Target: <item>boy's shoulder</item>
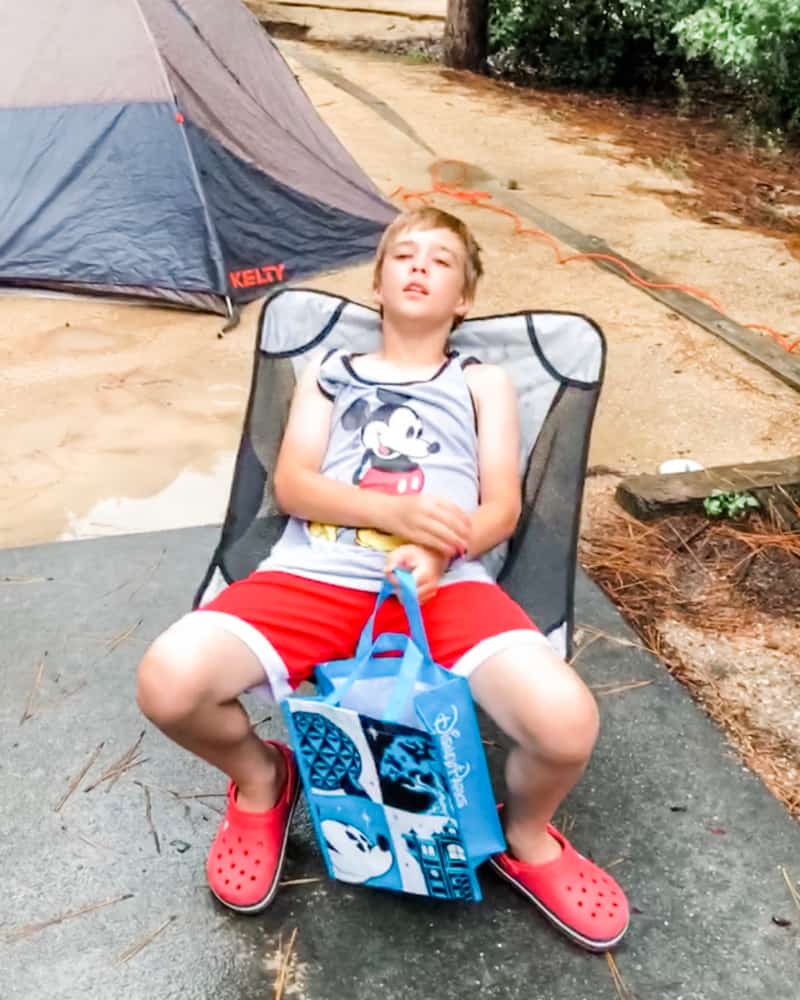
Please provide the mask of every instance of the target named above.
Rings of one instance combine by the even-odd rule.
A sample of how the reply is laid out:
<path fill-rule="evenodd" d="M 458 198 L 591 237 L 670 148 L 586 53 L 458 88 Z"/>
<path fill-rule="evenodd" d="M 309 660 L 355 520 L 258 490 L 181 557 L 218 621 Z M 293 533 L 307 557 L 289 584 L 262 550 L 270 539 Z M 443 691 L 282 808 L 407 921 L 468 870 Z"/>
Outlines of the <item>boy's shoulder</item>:
<path fill-rule="evenodd" d="M 478 363 L 464 364 L 464 376 L 471 389 L 485 391 L 514 389 L 508 371 L 499 365 L 490 363 L 480 362 Z"/>
<path fill-rule="evenodd" d="M 515 388 L 508 372 L 501 366 L 488 363 L 467 365 L 464 370 L 464 378 L 473 400 L 480 428 L 484 427 L 484 417 L 494 422 L 502 414 L 504 419 L 509 419 L 511 413 L 515 411 L 517 398 Z"/>

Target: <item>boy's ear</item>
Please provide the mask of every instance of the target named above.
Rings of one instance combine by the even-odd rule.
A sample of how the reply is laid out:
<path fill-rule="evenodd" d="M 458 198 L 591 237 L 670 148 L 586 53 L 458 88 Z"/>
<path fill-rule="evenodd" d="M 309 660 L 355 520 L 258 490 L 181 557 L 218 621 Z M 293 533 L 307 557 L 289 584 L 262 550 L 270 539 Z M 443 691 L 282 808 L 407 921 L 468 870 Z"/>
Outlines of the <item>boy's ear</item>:
<path fill-rule="evenodd" d="M 460 320 L 464 318 L 473 305 L 474 300 L 474 296 L 464 292 L 461 297 L 454 311 L 454 315 Z"/>

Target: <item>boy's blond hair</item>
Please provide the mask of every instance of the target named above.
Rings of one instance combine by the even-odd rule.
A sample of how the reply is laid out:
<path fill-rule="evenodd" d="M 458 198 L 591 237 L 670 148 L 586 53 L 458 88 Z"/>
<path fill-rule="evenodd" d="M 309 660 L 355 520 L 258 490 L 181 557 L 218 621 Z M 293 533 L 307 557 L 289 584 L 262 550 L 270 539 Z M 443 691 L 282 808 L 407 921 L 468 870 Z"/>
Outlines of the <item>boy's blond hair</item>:
<path fill-rule="evenodd" d="M 472 301 L 478 281 L 483 273 L 483 268 L 480 256 L 480 247 L 466 224 L 456 216 L 431 206 L 421 208 L 404 212 L 397 216 L 383 233 L 376 255 L 373 276 L 373 288 L 377 290 L 380 284 L 382 268 L 388 247 L 396 236 L 402 233 L 413 231 L 428 231 L 436 229 L 447 229 L 458 237 L 465 249 L 464 280 L 464 294 Z"/>

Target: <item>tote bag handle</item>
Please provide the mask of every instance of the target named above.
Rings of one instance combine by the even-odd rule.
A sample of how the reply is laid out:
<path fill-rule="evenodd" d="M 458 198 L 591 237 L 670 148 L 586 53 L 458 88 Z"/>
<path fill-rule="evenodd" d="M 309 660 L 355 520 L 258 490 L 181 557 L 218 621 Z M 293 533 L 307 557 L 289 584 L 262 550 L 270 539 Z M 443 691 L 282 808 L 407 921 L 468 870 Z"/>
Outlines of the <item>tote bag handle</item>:
<path fill-rule="evenodd" d="M 341 685 L 336 687 L 322 702 L 329 705 L 339 705 L 350 690 L 357 682 L 367 679 L 373 666 L 373 654 L 388 651 L 397 651 L 399 647 L 406 646 L 394 677 L 394 682 L 389 700 L 380 711 L 381 718 L 387 722 L 396 722 L 413 693 L 419 675 L 426 663 L 424 656 L 412 639 L 405 635 L 399 634 L 385 633 L 377 639 L 365 657 L 360 660 L 354 670 L 349 674 Z M 388 659 L 389 663 L 397 660 L 397 657 Z"/>
<path fill-rule="evenodd" d="M 416 592 L 416 586 L 412 573 L 406 569 L 398 568 L 393 572 L 398 582 L 399 599 L 405 612 L 411 637 L 427 661 L 432 662 L 432 658 L 424 628 Z M 378 595 L 373 612 L 363 630 L 356 651 L 356 658 L 360 659 L 368 654 L 374 640 L 374 626 L 377 613 L 386 599 L 394 593 L 394 588 L 390 581 L 386 581 Z"/>

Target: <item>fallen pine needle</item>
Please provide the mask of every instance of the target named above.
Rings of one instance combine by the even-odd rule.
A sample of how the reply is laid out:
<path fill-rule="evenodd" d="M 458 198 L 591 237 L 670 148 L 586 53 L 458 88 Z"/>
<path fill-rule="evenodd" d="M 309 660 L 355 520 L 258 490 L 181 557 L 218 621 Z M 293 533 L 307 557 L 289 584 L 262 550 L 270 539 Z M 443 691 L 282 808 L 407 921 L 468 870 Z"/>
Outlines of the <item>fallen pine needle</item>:
<path fill-rule="evenodd" d="M 99 902 L 88 905 L 77 910 L 67 912 L 43 921 L 26 925 L 5 935 L 5 940 L 9 942 L 27 937 L 42 930 L 70 919 L 90 913 L 128 899 L 133 898 L 133 893 L 128 893 Z"/>
<path fill-rule="evenodd" d="M 134 783 L 146 791 L 151 788 L 169 795 L 178 800 L 197 800 L 203 806 L 221 815 L 225 812 L 216 806 L 206 801 L 209 798 L 227 798 L 226 793 L 194 793 L 184 794 L 164 787 L 151 782 L 146 785 L 138 780 L 134 779 Z"/>
<path fill-rule="evenodd" d="M 161 563 L 166 552 L 166 548 L 161 550 L 158 558 L 154 564 L 148 568 L 142 576 L 138 585 L 132 590 L 128 596 L 129 601 L 139 592 L 146 583 L 154 577 Z"/>
<path fill-rule="evenodd" d="M 36 711 L 32 713 L 30 717 L 38 716 L 59 706 L 72 697 L 87 685 L 87 681 L 83 680 L 73 688 L 65 692 L 58 697 L 42 705 L 37 706 Z"/>
<path fill-rule="evenodd" d="M 124 964 L 134 957 L 140 952 L 158 936 L 173 922 L 177 919 L 177 915 L 171 915 L 156 929 L 126 949 L 118 956 L 115 965 Z"/>
<path fill-rule="evenodd" d="M 624 857 L 620 857 L 603 866 L 607 870 L 618 865 L 622 863 L 626 860 Z"/>
<path fill-rule="evenodd" d="M 181 800 L 212 798 L 227 798 L 226 793 L 183 793 L 157 784 L 151 781 L 146 784 L 134 778 L 133 783 L 144 789 L 146 787 L 169 795 L 176 799 Z"/>
<path fill-rule="evenodd" d="M 227 793 L 196 793 L 186 794 L 173 792 L 169 792 L 177 799 L 182 800 L 188 800 L 212 798 L 227 798 Z"/>
<path fill-rule="evenodd" d="M 597 641 L 602 637 L 599 635 L 593 635 L 587 642 L 582 643 L 573 655 L 568 661 L 568 665 L 574 665 L 578 658 Z"/>
<path fill-rule="evenodd" d="M 280 884 L 281 887 L 307 884 L 318 883 L 322 881 L 322 877 L 306 877 L 304 878 L 299 878 L 281 881 Z"/>
<path fill-rule="evenodd" d="M 149 788 L 145 785 L 142 785 L 145 797 L 145 814 L 147 823 L 154 840 L 157 853 L 161 854 L 160 844 L 158 834 L 154 826 L 152 818 L 151 800 Z"/>
<path fill-rule="evenodd" d="M 219 814 L 220 815 L 224 815 L 224 810 L 204 800 L 200 800 L 201 804 L 205 807 Z"/>
<path fill-rule="evenodd" d="M 617 995 L 620 1000 L 635 1000 L 634 995 L 623 978 L 619 970 L 613 955 L 608 950 L 605 954 Z"/>
<path fill-rule="evenodd" d="M 654 680 L 641 680 L 626 682 L 616 685 L 608 685 L 602 684 L 592 686 L 592 689 L 597 693 L 598 697 L 621 693 L 653 684 Z"/>
<path fill-rule="evenodd" d="M 53 578 L 51 577 L 26 577 L 4 576 L 0 578 L 0 583 L 15 584 L 26 584 L 42 582 L 52 582 Z"/>
<path fill-rule="evenodd" d="M 138 755 L 127 761 L 108 776 L 109 783 L 105 790 L 107 793 L 111 790 L 120 777 L 128 771 L 148 761 L 149 758 Z"/>
<path fill-rule="evenodd" d="M 132 579 L 125 580 L 119 583 L 106 592 L 101 595 L 101 601 L 108 597 L 127 586 L 133 581 L 133 577 Z"/>
<path fill-rule="evenodd" d="M 791 879 L 786 869 L 781 867 L 782 874 L 788 888 L 791 896 L 798 910 L 800 910 L 800 894 Z"/>
<path fill-rule="evenodd" d="M 90 846 L 96 849 L 113 853 L 118 853 L 112 848 L 105 845 L 94 842 L 80 832 L 76 832 L 76 836 Z"/>
<path fill-rule="evenodd" d="M 681 545 L 686 551 L 694 562 L 700 569 L 704 576 L 708 574 L 708 569 L 700 561 L 697 556 L 690 547 L 687 542 L 674 526 L 671 521 L 667 520 L 666 523 L 669 528 L 678 540 Z"/>
<path fill-rule="evenodd" d="M 629 647 L 636 648 L 649 652 L 648 648 L 642 643 L 616 636 L 594 627 L 587 624 L 582 624 L 579 627 L 591 633 L 598 638 L 605 639 L 610 642 Z"/>
<path fill-rule="evenodd" d="M 143 619 L 139 619 L 131 626 L 126 630 L 110 640 L 108 644 L 107 652 L 110 653 L 114 651 L 120 644 L 128 639 L 138 628 L 142 623 Z"/>
<path fill-rule="evenodd" d="M 295 927 L 291 935 L 285 951 L 283 954 L 281 963 L 274 987 L 273 1000 L 282 1000 L 288 977 L 289 968 L 295 941 L 299 929 Z"/>
<path fill-rule="evenodd" d="M 25 708 L 19 723 L 21 725 L 33 715 L 32 709 L 34 700 L 40 686 L 45 666 L 45 662 L 43 658 L 38 665 L 33 685 L 29 693 Z"/>
<path fill-rule="evenodd" d="M 122 774 L 133 767 L 144 762 L 147 758 L 136 759 L 138 749 L 145 735 L 145 731 L 142 731 L 134 745 L 125 752 L 117 761 L 113 763 L 95 783 L 84 789 L 84 792 L 89 792 L 100 785 L 103 781 L 111 780 L 111 784 L 107 790 L 109 790 Z"/>
<path fill-rule="evenodd" d="M 92 766 L 103 747 L 105 741 L 101 741 L 90 756 L 87 762 L 75 779 L 71 782 L 62 798 L 53 810 L 58 813 L 83 779 L 86 774 Z"/>
<path fill-rule="evenodd" d="M 565 812 L 560 818 L 557 825 L 560 825 L 561 832 L 565 837 L 571 833 L 575 826 L 575 817 Z"/>

